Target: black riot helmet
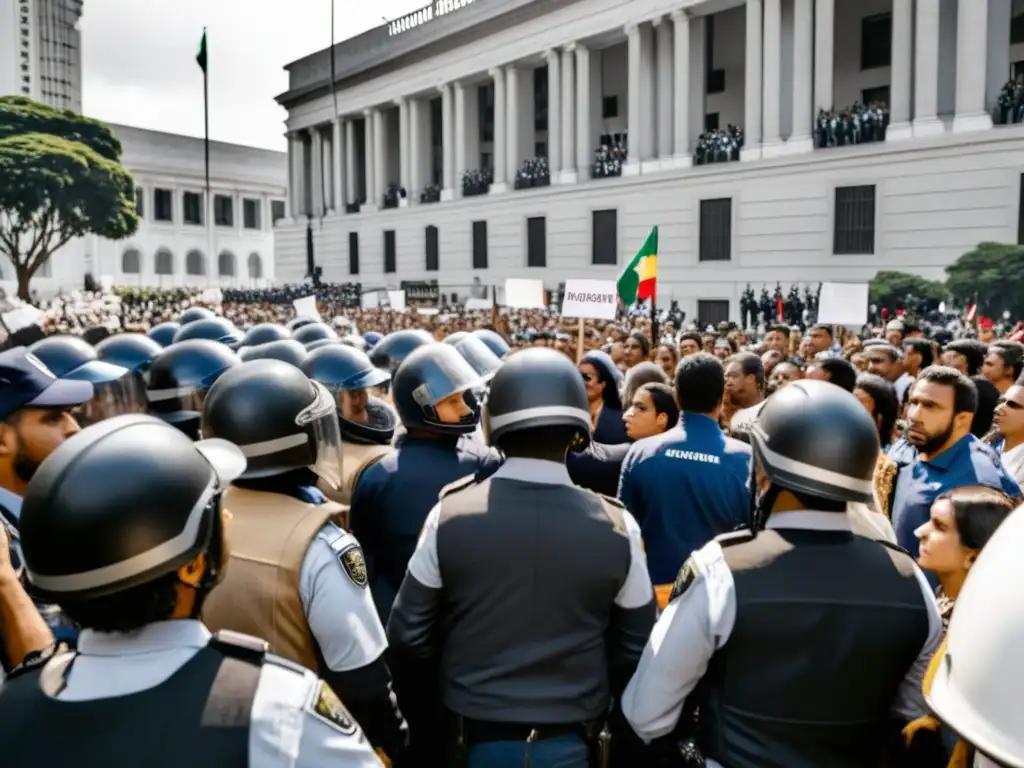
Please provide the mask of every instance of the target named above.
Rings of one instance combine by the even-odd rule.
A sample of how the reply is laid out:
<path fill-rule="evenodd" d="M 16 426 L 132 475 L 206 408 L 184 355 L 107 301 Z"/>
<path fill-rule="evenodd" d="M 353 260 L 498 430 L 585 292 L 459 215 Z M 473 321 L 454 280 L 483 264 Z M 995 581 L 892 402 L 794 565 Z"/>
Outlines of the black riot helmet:
<path fill-rule="evenodd" d="M 343 343 L 340 339 L 323 338 L 312 341 L 305 345 L 306 352 L 311 352 L 324 346 L 339 345 Z"/>
<path fill-rule="evenodd" d="M 286 329 L 292 333 L 303 326 L 319 322 L 316 319 L 307 317 L 296 317 L 287 323 Z"/>
<path fill-rule="evenodd" d="M 374 348 L 384 337 L 380 332 L 374 331 L 368 331 L 362 335 L 368 350 Z"/>
<path fill-rule="evenodd" d="M 390 381 L 390 374 L 374 367 L 365 353 L 346 345 L 334 344 L 311 351 L 301 368 L 309 378 L 322 384 L 334 395 L 337 400 L 343 439 L 362 444 L 389 444 L 397 426 L 397 414 L 387 403 L 375 397 L 369 396 L 366 390 L 383 385 Z M 356 400 L 365 415 L 365 421 L 345 418 L 344 399 Z"/>
<path fill-rule="evenodd" d="M 439 434 L 467 434 L 474 431 L 479 422 L 480 410 L 471 390 L 481 384 L 481 378 L 453 346 L 434 342 L 413 350 L 398 367 L 392 382 L 392 400 L 405 428 L 416 428 Z M 443 400 L 455 394 L 468 398 L 471 412 L 457 424 L 442 422 L 438 417 L 436 406 Z"/>
<path fill-rule="evenodd" d="M 574 428 L 584 446 L 590 439 L 590 413 L 584 384 L 575 365 L 564 355 L 551 349 L 538 347 L 524 350 L 508 358 L 492 379 L 484 408 L 483 429 L 489 444 L 499 446 L 504 434 L 543 427 L 560 426 Z"/>
<path fill-rule="evenodd" d="M 495 331 L 488 329 L 477 329 L 472 332 L 472 335 L 479 339 L 488 346 L 491 350 L 499 359 L 507 355 L 510 350 L 509 345 L 503 337 Z"/>
<path fill-rule="evenodd" d="M 393 375 L 399 366 L 412 351 L 420 347 L 434 342 L 430 334 L 419 329 L 411 330 L 407 329 L 390 333 L 378 342 L 369 353 L 371 361 L 375 366 Z"/>
<path fill-rule="evenodd" d="M 184 324 L 174 336 L 174 343 L 195 339 L 205 339 L 226 344 L 235 344 L 242 339 L 242 335 L 234 324 L 222 317 L 211 317 Z"/>
<path fill-rule="evenodd" d="M 146 373 L 146 386 L 150 412 L 193 436 L 197 436 L 200 417 L 207 392 L 220 375 L 228 369 L 242 365 L 239 357 L 225 345 L 205 339 L 193 339 L 172 345 L 161 354 Z"/>
<path fill-rule="evenodd" d="M 466 331 L 458 331 L 452 333 L 445 337 L 444 343 L 451 344 L 455 344 L 472 335 Z"/>
<path fill-rule="evenodd" d="M 149 329 L 146 335 L 155 341 L 163 347 L 170 346 L 173 342 L 174 336 L 181 327 L 179 323 L 173 322 L 163 322 Z"/>
<path fill-rule="evenodd" d="M 209 319 L 216 317 L 215 313 L 205 307 L 194 306 L 185 310 L 179 317 L 179 324 L 186 325 L 200 320 Z"/>
<path fill-rule="evenodd" d="M 28 349 L 34 355 L 59 378 L 84 365 L 98 360 L 99 356 L 93 346 L 77 336 L 63 335 L 55 335 L 40 340 L 31 345 Z"/>
<path fill-rule="evenodd" d="M 838 502 L 873 502 L 872 480 L 880 448 L 877 429 L 873 420 L 854 395 L 831 383 L 814 380 L 800 380 L 776 392 L 766 401 L 750 431 L 754 461 L 771 483 L 771 489 L 756 501 L 755 524 L 760 525 L 771 509 L 780 488 L 810 498 L 809 507 L 816 498 Z"/>
<path fill-rule="evenodd" d="M 209 437 L 220 437 L 240 447 L 248 462 L 243 478 L 259 478 L 277 475 L 303 468 L 309 468 L 333 488 L 340 486 L 342 456 L 340 431 L 334 399 L 322 385 L 312 381 L 297 367 L 278 360 L 256 360 L 245 363 L 223 375 L 209 391 L 202 417 L 202 435 Z"/>
<path fill-rule="evenodd" d="M 484 382 L 490 381 L 501 366 L 502 362 L 483 341 L 467 333 L 464 338 L 453 342 L 448 338 L 446 342 L 455 348 L 478 374 Z"/>
<path fill-rule="evenodd" d="M 360 335 L 349 333 L 341 339 L 342 344 L 349 346 L 361 351 L 365 351 L 367 347 L 365 339 Z"/>
<path fill-rule="evenodd" d="M 338 334 L 327 324 L 314 322 L 303 326 L 293 331 L 292 338 L 304 345 L 320 340 L 327 339 L 338 340 Z"/>
<path fill-rule="evenodd" d="M 159 343 L 148 336 L 136 333 L 122 333 L 107 338 L 97 344 L 95 348 L 100 360 L 137 372 L 144 372 L 149 366 L 154 358 L 162 352 L 163 348 Z"/>
<path fill-rule="evenodd" d="M 39 598 L 60 603 L 91 600 L 146 584 L 174 571 L 203 553 L 211 552 L 194 613 L 198 615 L 203 596 L 218 582 L 221 545 L 219 495 L 245 469 L 245 460 L 238 448 L 223 440 L 194 442 L 159 419 L 141 414 L 119 416 L 94 425 L 62 443 L 41 465 L 28 486 L 21 510 L 19 529 L 28 583 Z"/>
<path fill-rule="evenodd" d="M 282 326 L 271 323 L 260 323 L 250 328 L 245 334 L 240 343 L 240 347 L 255 346 L 271 342 L 291 338 L 290 332 Z"/>
<path fill-rule="evenodd" d="M 255 346 L 246 346 L 241 348 L 238 353 L 241 360 L 245 362 L 252 360 L 267 359 L 281 360 L 297 367 L 307 358 L 307 350 L 302 344 L 293 339 L 283 339 L 272 341 Z"/>

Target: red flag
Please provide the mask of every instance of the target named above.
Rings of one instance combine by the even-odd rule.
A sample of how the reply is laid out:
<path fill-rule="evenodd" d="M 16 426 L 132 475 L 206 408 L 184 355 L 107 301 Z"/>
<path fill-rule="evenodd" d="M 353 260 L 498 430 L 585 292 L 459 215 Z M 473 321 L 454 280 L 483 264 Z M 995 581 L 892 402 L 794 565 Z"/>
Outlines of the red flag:
<path fill-rule="evenodd" d="M 976 304 L 972 304 L 969 308 L 967 312 L 966 319 L 968 323 L 974 320 L 976 314 L 977 306 Z"/>
<path fill-rule="evenodd" d="M 777 318 L 779 322 L 784 322 L 783 303 L 783 299 L 779 296 L 776 301 L 777 309 Z"/>

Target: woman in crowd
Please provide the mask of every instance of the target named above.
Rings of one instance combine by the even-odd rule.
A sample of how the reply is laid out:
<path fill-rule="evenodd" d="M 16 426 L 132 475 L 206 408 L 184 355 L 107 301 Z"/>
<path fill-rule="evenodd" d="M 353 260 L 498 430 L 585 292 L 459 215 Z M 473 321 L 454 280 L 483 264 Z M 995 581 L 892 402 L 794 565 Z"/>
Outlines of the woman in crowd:
<path fill-rule="evenodd" d="M 862 373 L 858 375 L 853 393 L 862 404 L 875 421 L 879 434 L 879 438 L 883 451 L 887 451 L 892 442 L 899 411 L 899 405 L 893 384 L 877 375 L 868 373 Z"/>
<path fill-rule="evenodd" d="M 627 369 L 632 367 L 648 359 L 650 352 L 650 342 L 647 337 L 643 332 L 637 330 L 632 332 L 623 340 L 624 359 Z"/>
<path fill-rule="evenodd" d="M 675 371 L 678 364 L 679 357 L 674 347 L 668 344 L 660 344 L 657 348 L 655 354 L 655 360 L 669 378 L 674 377 Z"/>
<path fill-rule="evenodd" d="M 622 419 L 622 407 L 619 387 L 622 380 L 622 375 L 608 355 L 599 351 L 592 351 L 585 355 L 579 365 L 579 369 L 584 381 L 590 406 L 592 438 L 596 442 L 611 445 L 629 442 Z"/>

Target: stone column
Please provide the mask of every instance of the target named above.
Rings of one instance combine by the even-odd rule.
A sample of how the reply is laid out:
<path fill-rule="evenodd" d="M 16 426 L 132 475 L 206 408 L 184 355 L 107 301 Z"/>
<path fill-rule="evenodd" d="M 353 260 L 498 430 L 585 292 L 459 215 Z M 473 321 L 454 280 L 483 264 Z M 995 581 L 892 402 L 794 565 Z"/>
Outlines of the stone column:
<path fill-rule="evenodd" d="M 322 134 L 318 126 L 314 126 L 310 129 L 311 139 L 311 160 L 312 182 L 311 186 L 312 196 L 312 212 L 314 216 L 322 216 L 324 209 L 324 185 L 323 162 L 323 147 Z"/>
<path fill-rule="evenodd" d="M 915 108 L 913 124 L 914 137 L 924 137 L 937 135 L 944 132 L 944 128 L 937 116 L 939 56 L 940 0 L 916 0 L 916 13 L 915 60 L 914 68 L 915 76 L 914 94 L 915 98 Z"/>
<path fill-rule="evenodd" d="M 812 130 L 814 118 L 812 76 L 814 68 L 813 49 L 814 36 L 813 25 L 813 0 L 794 0 L 793 73 L 792 131 L 787 143 L 787 152 L 792 153 L 801 153 L 813 151 Z"/>
<path fill-rule="evenodd" d="M 344 213 L 344 206 L 345 172 L 343 156 L 344 146 L 344 131 L 341 118 L 336 117 L 333 121 L 332 126 L 333 133 L 332 142 L 332 208 L 335 213 Z"/>
<path fill-rule="evenodd" d="M 708 16 L 695 16 L 690 18 L 689 63 L 689 131 L 691 139 L 691 153 L 697 138 L 704 133 L 707 110 L 707 83 L 708 63 L 706 53 L 708 20 Z"/>
<path fill-rule="evenodd" d="M 301 155 L 301 140 L 297 132 L 289 132 L 288 136 L 288 195 L 287 199 L 288 207 L 288 218 L 297 219 L 301 210 L 300 193 L 301 188 L 299 159 Z M 172 213 L 181 206 L 176 195 L 172 207 Z"/>
<path fill-rule="evenodd" d="M 657 125 L 656 153 L 660 167 L 667 168 L 673 155 L 674 133 L 674 105 L 673 28 L 667 17 L 659 17 L 654 21 L 656 56 L 656 103 Z"/>
<path fill-rule="evenodd" d="M 746 161 L 761 159 L 762 127 L 763 40 L 763 11 L 762 0 L 747 0 L 746 6 L 745 61 L 745 118 L 744 132 L 745 144 L 741 152 L 741 160 Z"/>
<path fill-rule="evenodd" d="M 384 153 L 384 147 L 386 139 L 384 115 L 382 109 L 374 109 L 373 114 L 373 147 L 375 179 L 375 187 L 377 199 L 375 204 L 379 207 L 383 207 L 383 197 L 387 189 L 389 180 L 387 177 Z"/>
<path fill-rule="evenodd" d="M 467 152 L 467 118 L 465 85 L 460 82 L 456 82 L 452 85 L 454 105 L 455 161 L 455 173 L 452 188 L 452 194 L 454 198 L 462 197 L 462 180 L 465 173 L 469 170 Z"/>
<path fill-rule="evenodd" d="M 547 110 L 547 146 L 548 164 L 552 181 L 557 182 L 559 172 L 561 168 L 561 101 L 560 52 L 556 49 L 550 49 L 545 52 L 548 74 L 547 87 L 548 91 Z"/>
<path fill-rule="evenodd" d="M 1012 17 L 1013 0 L 989 0 L 987 13 L 988 19 L 988 53 L 985 106 L 991 110 L 996 106 L 1001 90 L 1010 75 L 1010 50 L 1005 38 L 1006 30 L 1010 28 Z"/>
<path fill-rule="evenodd" d="M 656 102 L 657 98 L 655 74 L 656 70 L 654 33 L 654 29 L 650 23 L 644 23 L 639 26 L 641 58 L 640 77 L 640 115 L 639 128 L 641 132 L 640 157 L 643 170 L 643 163 L 650 169 L 657 170 L 659 163 L 653 162 L 657 155 L 657 121 Z"/>
<path fill-rule="evenodd" d="M 506 114 L 507 99 L 505 84 L 505 71 L 499 67 L 490 70 L 489 74 L 494 84 L 493 143 L 492 161 L 493 165 L 493 180 L 489 194 L 501 193 L 507 190 L 507 167 L 506 144 L 507 121 Z"/>
<path fill-rule="evenodd" d="M 779 156 L 781 150 L 780 121 L 781 93 L 781 0 L 764 0 L 764 22 L 763 37 L 764 41 L 763 124 L 764 131 L 762 153 L 765 158 Z"/>
<path fill-rule="evenodd" d="M 409 102 L 408 98 L 402 97 L 396 100 L 399 110 L 399 177 L 398 182 L 400 186 L 406 190 L 407 199 L 411 198 L 410 183 L 410 135 Z"/>
<path fill-rule="evenodd" d="M 640 125 L 641 119 L 641 42 L 639 25 L 629 24 L 624 28 L 627 35 L 628 47 L 627 141 L 628 145 L 627 160 L 623 168 L 623 176 L 640 175 L 641 144 L 642 129 Z"/>
<path fill-rule="evenodd" d="M 345 193 L 344 204 L 356 203 L 356 156 L 355 123 L 351 118 L 344 121 L 345 145 Z"/>
<path fill-rule="evenodd" d="M 375 127 L 374 110 L 368 109 L 363 111 L 364 119 L 364 175 L 366 200 L 361 210 L 376 211 L 380 203 L 376 186 L 377 179 L 374 147 L 375 143 Z"/>
<path fill-rule="evenodd" d="M 506 181 L 510 187 L 514 184 L 517 172 L 522 161 L 519 149 L 521 143 L 519 107 L 520 74 L 518 69 L 514 66 L 509 66 L 506 70 L 506 153 Z"/>
<path fill-rule="evenodd" d="M 834 104 L 834 58 L 835 0 L 816 0 L 814 16 L 815 33 L 814 56 L 814 84 L 813 115 L 820 109 L 830 109 Z M 895 58 L 895 49 L 892 54 Z"/>
<path fill-rule="evenodd" d="M 591 112 L 592 108 L 591 97 L 591 59 L 589 49 L 579 43 L 574 43 L 576 78 L 576 137 L 575 141 L 576 155 L 575 161 L 577 180 L 590 179 L 593 153 L 595 147 L 591 147 Z"/>
<path fill-rule="evenodd" d="M 408 115 L 408 140 L 409 158 L 407 166 L 408 179 L 407 194 L 410 205 L 416 204 L 425 184 L 423 177 L 423 166 L 422 151 L 424 143 L 423 139 L 422 102 L 415 98 L 408 98 L 406 110 Z"/>
<path fill-rule="evenodd" d="M 913 37 L 913 4 L 908 0 L 902 2 L 894 2 L 892 14 L 891 74 L 890 97 L 890 124 L 886 131 L 886 140 L 892 142 L 912 138 L 911 117 L 911 104 L 914 42 Z"/>
<path fill-rule="evenodd" d="M 439 87 L 442 100 L 442 186 L 441 201 L 453 200 L 455 181 L 454 109 L 452 88 L 451 84 L 446 83 Z"/>
<path fill-rule="evenodd" d="M 988 53 L 988 3 L 975 0 L 959 0 L 957 16 L 957 59 L 956 82 L 956 104 L 953 132 L 965 132 L 989 129 L 993 127 L 992 119 L 986 108 Z M 1003 40 L 1002 45 L 1008 44 Z"/>
<path fill-rule="evenodd" d="M 690 72 L 689 68 L 690 58 L 690 17 L 685 11 L 678 9 L 671 13 L 673 28 L 673 124 L 673 152 L 672 167 L 689 167 L 692 163 L 689 127 L 690 121 Z"/>
<path fill-rule="evenodd" d="M 576 92 L 575 43 L 570 43 L 561 51 L 561 73 L 562 77 L 561 100 L 561 166 L 559 176 L 559 184 L 572 184 L 577 182 L 576 158 L 576 121 L 577 117 Z"/>

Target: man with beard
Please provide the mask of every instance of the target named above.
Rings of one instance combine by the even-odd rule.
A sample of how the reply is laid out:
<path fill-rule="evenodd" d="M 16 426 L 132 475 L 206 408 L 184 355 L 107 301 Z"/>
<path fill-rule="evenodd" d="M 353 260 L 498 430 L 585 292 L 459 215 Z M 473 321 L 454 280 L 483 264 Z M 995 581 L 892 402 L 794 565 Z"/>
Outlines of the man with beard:
<path fill-rule="evenodd" d="M 1021 493 L 1017 483 L 1005 469 L 994 449 L 971 434 L 971 424 L 978 405 L 978 394 L 974 383 L 961 372 L 947 366 L 932 366 L 920 374 L 910 393 L 907 414 L 907 441 L 918 451 L 916 460 L 899 473 L 892 504 L 892 520 L 899 544 L 916 558 L 919 546 L 914 531 L 930 519 L 930 506 L 939 495 L 966 485 L 984 485 L 1000 489 L 1016 498 Z"/>

